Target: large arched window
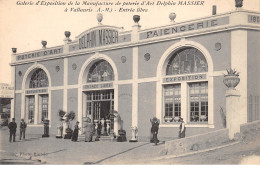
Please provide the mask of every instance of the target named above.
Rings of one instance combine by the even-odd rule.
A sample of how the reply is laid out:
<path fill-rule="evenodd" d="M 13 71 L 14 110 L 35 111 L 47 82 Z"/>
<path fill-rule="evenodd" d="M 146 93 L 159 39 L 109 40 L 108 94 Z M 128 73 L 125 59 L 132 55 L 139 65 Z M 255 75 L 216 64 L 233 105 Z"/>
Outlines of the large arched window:
<path fill-rule="evenodd" d="M 46 94 L 37 92 L 35 93 L 30 93 L 25 96 L 25 107 L 26 111 L 27 119 L 28 124 L 39 124 L 43 123 L 44 120 L 50 118 L 48 117 L 49 109 L 49 96 L 47 92 L 45 93 Z M 48 87 L 49 85 L 49 83 L 48 78 L 46 73 L 43 69 L 39 68 L 38 68 L 36 69 L 35 69 L 29 78 L 30 79 L 29 86 L 30 89 Z"/>
<path fill-rule="evenodd" d="M 104 60 L 100 60 L 92 65 L 89 71 L 87 78 L 87 82 L 96 82 L 109 81 L 113 81 L 114 79 L 114 74 L 113 70 L 111 66 L 108 62 Z"/>
<path fill-rule="evenodd" d="M 166 74 L 167 75 L 172 75 L 185 74 L 194 73 L 207 72 L 208 70 L 208 65 L 204 56 L 200 51 L 192 47 L 188 47 L 180 50 L 173 54 L 173 55 L 170 59 L 167 65 Z"/>
<path fill-rule="evenodd" d="M 31 79 L 30 80 L 29 88 L 33 88 L 48 87 L 49 84 L 47 75 L 46 75 L 45 71 L 41 69 L 37 69 L 32 75 Z"/>
<path fill-rule="evenodd" d="M 177 51 L 171 56 L 167 62 L 166 71 L 165 70 L 166 76 L 175 75 L 173 80 L 177 80 L 177 82 L 169 83 L 163 85 L 164 91 L 163 97 L 164 103 L 164 118 L 165 122 L 178 122 L 181 116 L 187 118 L 188 123 L 208 123 L 208 84 L 207 80 L 199 79 L 202 74 L 208 71 L 208 65 L 205 57 L 200 51 L 195 48 L 191 47 L 185 47 Z M 185 114 L 181 109 L 183 105 L 188 110 Z M 183 91 L 185 91 L 184 97 L 181 96 Z M 181 101 L 183 97 L 185 100 Z M 186 77 L 190 79 L 185 79 Z"/>

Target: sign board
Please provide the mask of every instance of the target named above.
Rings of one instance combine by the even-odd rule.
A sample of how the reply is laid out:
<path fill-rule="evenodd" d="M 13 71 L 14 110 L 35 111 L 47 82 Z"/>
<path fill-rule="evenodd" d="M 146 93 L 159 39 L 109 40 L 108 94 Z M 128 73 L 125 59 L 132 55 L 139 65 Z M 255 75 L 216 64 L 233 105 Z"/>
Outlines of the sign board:
<path fill-rule="evenodd" d="M 224 17 L 220 18 L 216 18 L 214 19 L 197 22 L 184 24 L 178 25 L 172 25 L 168 27 L 160 29 L 151 30 L 144 32 L 140 33 L 140 39 L 147 39 L 162 36 L 168 35 L 175 34 L 183 32 L 193 31 L 195 30 L 202 29 L 224 25 L 229 24 L 229 17 Z"/>
<path fill-rule="evenodd" d="M 54 48 L 56 49 L 51 49 L 39 51 L 30 53 L 20 54 L 22 55 L 17 55 L 16 58 L 17 61 L 22 60 L 33 58 L 35 58 L 45 56 L 53 55 L 63 53 L 63 48 Z"/>
<path fill-rule="evenodd" d="M 260 16 L 250 15 L 248 15 L 248 21 L 249 23 L 253 23 L 260 24 Z"/>
<path fill-rule="evenodd" d="M 174 82 L 191 81 L 200 80 L 206 79 L 206 74 L 197 74 L 199 75 L 194 75 L 180 76 L 168 77 L 163 79 L 164 84 L 165 83 Z"/>
<path fill-rule="evenodd" d="M 11 85 L 2 83 L 0 83 L 0 98 L 15 98 L 13 97 L 14 95 L 13 96 L 14 91 L 14 87 L 11 87 Z"/>
<path fill-rule="evenodd" d="M 88 32 L 80 38 L 79 39 L 79 49 L 93 48 L 94 47 L 108 45 L 118 43 L 118 31 L 114 29 L 98 29 Z"/>
<path fill-rule="evenodd" d="M 48 89 L 36 89 L 32 90 L 27 90 L 26 89 L 25 94 L 33 94 L 46 93 L 48 92 Z"/>
<path fill-rule="evenodd" d="M 97 84 L 91 84 L 83 85 L 83 90 L 99 89 L 101 89 L 113 88 L 113 83 L 101 83 Z"/>

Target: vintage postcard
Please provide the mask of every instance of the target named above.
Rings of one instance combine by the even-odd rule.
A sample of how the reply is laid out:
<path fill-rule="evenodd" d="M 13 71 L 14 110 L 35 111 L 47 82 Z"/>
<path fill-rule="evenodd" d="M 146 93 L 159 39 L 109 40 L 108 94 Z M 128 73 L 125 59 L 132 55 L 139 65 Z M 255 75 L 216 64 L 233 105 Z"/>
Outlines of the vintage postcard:
<path fill-rule="evenodd" d="M 260 165 L 260 83 L 259 79 L 260 69 L 260 0 L 111 0 L 0 0 L 0 120 L 0 165 L 155 165 Z"/>

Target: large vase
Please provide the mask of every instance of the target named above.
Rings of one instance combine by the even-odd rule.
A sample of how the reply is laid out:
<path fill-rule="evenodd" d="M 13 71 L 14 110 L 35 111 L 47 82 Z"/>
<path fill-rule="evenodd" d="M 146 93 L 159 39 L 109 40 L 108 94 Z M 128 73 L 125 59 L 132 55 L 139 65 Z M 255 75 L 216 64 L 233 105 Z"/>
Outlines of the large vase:
<path fill-rule="evenodd" d="M 235 0 L 235 6 L 238 8 L 243 6 L 243 0 Z"/>
<path fill-rule="evenodd" d="M 137 23 L 140 21 L 140 16 L 138 15 L 134 15 L 133 18 L 134 22 Z"/>
<path fill-rule="evenodd" d="M 238 78 L 238 75 L 225 75 L 223 81 L 224 84 L 230 89 L 235 89 L 235 87 L 239 84 L 240 80 L 240 78 Z"/>

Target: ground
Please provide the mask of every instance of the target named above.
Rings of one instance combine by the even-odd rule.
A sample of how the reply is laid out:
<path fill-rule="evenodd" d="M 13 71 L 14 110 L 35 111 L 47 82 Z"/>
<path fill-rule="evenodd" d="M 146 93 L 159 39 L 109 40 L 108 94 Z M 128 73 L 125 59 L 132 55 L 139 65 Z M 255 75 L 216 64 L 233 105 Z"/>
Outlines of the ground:
<path fill-rule="evenodd" d="M 203 152 L 198 151 L 192 154 L 193 155 L 187 154 L 182 157 L 174 156 L 165 156 L 164 144 L 160 143 L 156 146 L 153 144 L 146 142 L 128 143 L 130 142 L 92 142 L 88 143 L 81 140 L 78 142 L 73 142 L 69 140 L 61 139 L 57 139 L 53 136 L 46 138 L 41 138 L 41 135 L 27 135 L 26 140 L 18 141 L 14 143 L 9 143 L 8 140 L 9 133 L 8 129 L 5 127 L 0 129 L 0 164 L 179 164 L 183 165 L 198 164 L 245 164 L 253 161 L 254 158 L 254 164 L 260 164 L 260 131 L 258 128 L 249 131 L 238 140 L 237 142 L 225 147 L 209 151 Z M 17 134 L 16 139 L 20 138 Z"/>

